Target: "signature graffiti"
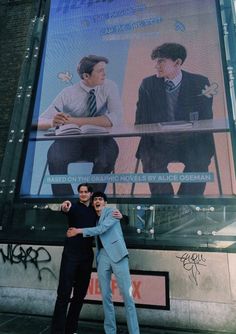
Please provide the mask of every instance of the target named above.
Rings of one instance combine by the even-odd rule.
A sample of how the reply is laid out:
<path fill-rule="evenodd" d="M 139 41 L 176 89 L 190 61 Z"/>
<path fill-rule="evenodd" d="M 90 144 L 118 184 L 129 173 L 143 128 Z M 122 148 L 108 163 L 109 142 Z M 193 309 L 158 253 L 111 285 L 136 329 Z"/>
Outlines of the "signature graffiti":
<path fill-rule="evenodd" d="M 202 266 L 206 266 L 205 261 L 206 263 L 206 259 L 205 259 L 202 254 L 194 253 L 185 253 L 181 256 L 176 256 L 180 261 L 183 265 L 183 268 L 190 273 L 189 276 L 190 280 L 193 280 L 196 285 L 198 285 L 198 281 L 197 278 L 200 273 L 199 267 Z"/>
<path fill-rule="evenodd" d="M 36 269 L 37 269 L 38 274 L 38 278 L 41 282 L 42 278 L 42 273 L 43 271 L 47 271 L 51 273 L 54 278 L 56 278 L 55 274 L 53 272 L 50 268 L 44 266 L 44 267 L 40 268 L 40 264 L 44 264 L 50 262 L 51 260 L 51 256 L 49 252 L 43 247 L 34 248 L 31 246 L 27 248 L 24 248 L 20 245 L 16 245 L 8 244 L 5 250 L 2 248 L 0 248 L 0 254 L 4 263 L 8 262 L 12 265 L 17 264 L 23 264 L 24 268 L 26 269 L 28 268 L 28 264 L 33 264 Z"/>

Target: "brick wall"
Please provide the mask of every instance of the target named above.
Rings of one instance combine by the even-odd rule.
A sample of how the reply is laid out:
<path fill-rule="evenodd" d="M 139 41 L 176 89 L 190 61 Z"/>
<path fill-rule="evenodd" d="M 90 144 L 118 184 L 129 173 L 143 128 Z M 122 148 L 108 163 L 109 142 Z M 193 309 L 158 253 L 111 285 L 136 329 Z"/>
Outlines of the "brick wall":
<path fill-rule="evenodd" d="M 29 25 L 32 18 L 34 17 L 35 5 L 36 0 L 1 0 L 0 5 L 0 41 L 1 45 L 0 60 L 1 67 L 0 80 L 0 113 L 1 117 L 0 128 L 0 169 L 1 171 L 2 160 L 5 152 L 5 148 L 10 124 L 19 77 L 24 54 L 26 49 L 26 43 Z"/>

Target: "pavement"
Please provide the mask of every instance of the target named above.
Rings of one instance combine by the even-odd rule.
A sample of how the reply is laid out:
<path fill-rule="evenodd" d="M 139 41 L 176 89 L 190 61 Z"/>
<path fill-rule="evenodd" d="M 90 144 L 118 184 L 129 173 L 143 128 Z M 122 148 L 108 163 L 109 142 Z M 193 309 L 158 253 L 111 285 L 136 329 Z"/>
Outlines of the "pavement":
<path fill-rule="evenodd" d="M 25 315 L 6 313 L 0 313 L 0 334 L 50 334 L 50 326 L 51 318 L 44 316 L 39 316 Z M 194 334 L 221 334 L 224 332 L 201 331 L 180 329 L 176 329 L 145 327 L 140 327 L 140 334 Z M 84 321 L 80 321 L 79 324 L 78 334 L 104 334 L 103 327 L 102 323 Z M 117 334 L 128 334 L 128 331 L 125 325 L 118 325 L 118 329 Z"/>

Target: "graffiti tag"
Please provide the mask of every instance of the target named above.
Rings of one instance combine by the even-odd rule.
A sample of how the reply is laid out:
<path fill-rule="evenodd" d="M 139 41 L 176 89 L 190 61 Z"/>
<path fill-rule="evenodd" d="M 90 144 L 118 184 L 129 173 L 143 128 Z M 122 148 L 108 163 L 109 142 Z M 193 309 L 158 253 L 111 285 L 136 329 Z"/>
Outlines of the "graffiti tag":
<path fill-rule="evenodd" d="M 23 264 L 23 265 L 26 271 L 28 267 L 28 264 L 33 264 L 36 269 L 37 269 L 38 274 L 38 278 L 41 282 L 42 278 L 42 273 L 43 271 L 47 271 L 51 273 L 53 277 L 57 278 L 50 268 L 44 266 L 44 267 L 40 268 L 40 264 L 44 264 L 50 262 L 51 260 L 51 256 L 49 252 L 43 247 L 34 248 L 31 246 L 27 248 L 24 248 L 20 245 L 16 245 L 8 244 L 6 249 L 0 248 L 0 254 L 4 263 L 8 262 L 12 265 L 19 264 Z"/>
<path fill-rule="evenodd" d="M 205 259 L 202 254 L 194 253 L 185 253 L 181 256 L 177 256 L 175 257 L 179 258 L 183 265 L 183 268 L 190 273 L 189 276 L 190 280 L 193 280 L 196 285 L 198 285 L 197 277 L 201 274 L 200 273 L 199 267 L 202 266 L 206 266 L 205 261 L 206 263 L 206 259 Z"/>

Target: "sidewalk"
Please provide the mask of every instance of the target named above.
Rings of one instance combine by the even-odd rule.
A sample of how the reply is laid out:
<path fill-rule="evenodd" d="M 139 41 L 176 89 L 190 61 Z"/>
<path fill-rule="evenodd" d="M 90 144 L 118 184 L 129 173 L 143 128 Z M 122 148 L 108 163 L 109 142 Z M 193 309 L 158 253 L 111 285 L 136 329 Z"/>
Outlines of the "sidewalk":
<path fill-rule="evenodd" d="M 50 317 L 36 316 L 23 315 L 4 313 L 0 313 L 0 334 L 50 334 L 50 325 L 51 319 Z M 140 327 L 140 334 L 194 334 L 222 334 L 222 332 L 197 331 L 191 330 L 176 330 L 156 328 Z M 104 334 L 103 328 L 103 324 L 99 323 L 80 321 L 79 327 L 78 334 Z M 128 334 L 127 327 L 118 325 L 118 329 L 117 334 Z"/>

